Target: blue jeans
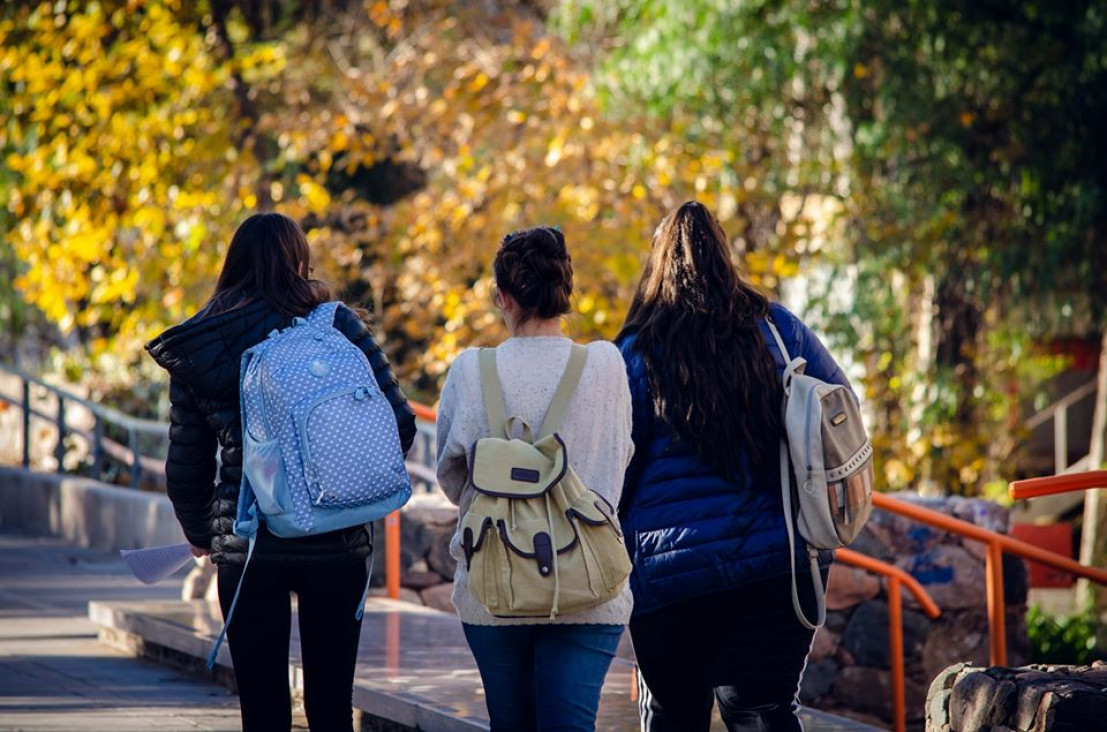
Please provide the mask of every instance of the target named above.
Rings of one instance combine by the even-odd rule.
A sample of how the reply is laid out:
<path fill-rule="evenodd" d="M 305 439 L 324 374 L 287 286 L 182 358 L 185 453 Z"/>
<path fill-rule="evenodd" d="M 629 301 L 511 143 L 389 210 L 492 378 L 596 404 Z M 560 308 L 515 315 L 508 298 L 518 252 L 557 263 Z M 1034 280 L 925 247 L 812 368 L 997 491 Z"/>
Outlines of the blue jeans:
<path fill-rule="evenodd" d="M 465 624 L 464 632 L 481 674 L 492 732 L 563 731 L 594 731 L 601 689 L 624 628 L 617 625 L 585 624 L 498 626 L 479 626 Z"/>

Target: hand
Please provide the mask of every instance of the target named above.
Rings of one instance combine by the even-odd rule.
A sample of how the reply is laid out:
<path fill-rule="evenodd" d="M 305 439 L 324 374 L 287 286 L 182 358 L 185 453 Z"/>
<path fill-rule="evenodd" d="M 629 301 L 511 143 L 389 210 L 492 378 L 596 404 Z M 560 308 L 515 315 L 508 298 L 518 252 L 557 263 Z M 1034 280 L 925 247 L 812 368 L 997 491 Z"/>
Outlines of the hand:
<path fill-rule="evenodd" d="M 194 545 L 190 545 L 190 550 L 193 556 L 197 558 L 204 557 L 210 555 L 210 549 L 205 548 L 201 548 Z"/>

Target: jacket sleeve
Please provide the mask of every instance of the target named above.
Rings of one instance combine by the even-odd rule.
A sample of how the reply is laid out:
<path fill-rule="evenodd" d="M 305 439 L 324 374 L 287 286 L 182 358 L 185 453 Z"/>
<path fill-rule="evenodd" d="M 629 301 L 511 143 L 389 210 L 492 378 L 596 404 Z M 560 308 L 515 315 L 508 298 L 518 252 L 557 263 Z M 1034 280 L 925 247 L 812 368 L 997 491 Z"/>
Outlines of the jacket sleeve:
<path fill-rule="evenodd" d="M 214 498 L 214 482 L 217 468 L 216 455 L 216 435 L 196 405 L 193 397 L 187 386 L 174 378 L 170 379 L 170 421 L 168 454 L 166 462 L 167 493 L 186 538 L 192 545 L 210 550 L 211 536 L 212 503 Z"/>
<path fill-rule="evenodd" d="M 794 329 L 793 335 L 794 347 L 793 352 L 803 357 L 807 361 L 805 373 L 828 383 L 840 384 L 852 390 L 852 386 L 844 371 L 829 352 L 819 338 L 797 317 L 793 315 Z"/>
<path fill-rule="evenodd" d="M 463 405 L 457 389 L 460 356 L 449 371 L 440 398 L 437 410 L 437 477 L 439 485 L 446 497 L 456 505 L 460 503 L 462 491 L 468 479 L 467 441 L 464 435 L 466 420 L 462 413 Z"/>
<path fill-rule="evenodd" d="M 344 306 L 340 306 L 335 315 L 334 326 L 365 353 L 380 389 L 393 409 L 396 418 L 402 452 L 406 456 L 412 445 L 416 434 L 416 426 L 415 415 L 391 370 L 389 360 L 376 342 L 366 324 L 351 310 Z"/>
<path fill-rule="evenodd" d="M 633 447 L 633 454 L 625 473 L 623 489 L 618 509 L 620 517 L 624 517 L 633 500 L 642 469 L 649 452 L 649 428 L 651 416 L 651 409 L 646 378 L 641 359 L 635 352 L 633 340 L 627 340 L 618 345 L 624 361 L 630 396 L 631 416 L 631 439 Z"/>

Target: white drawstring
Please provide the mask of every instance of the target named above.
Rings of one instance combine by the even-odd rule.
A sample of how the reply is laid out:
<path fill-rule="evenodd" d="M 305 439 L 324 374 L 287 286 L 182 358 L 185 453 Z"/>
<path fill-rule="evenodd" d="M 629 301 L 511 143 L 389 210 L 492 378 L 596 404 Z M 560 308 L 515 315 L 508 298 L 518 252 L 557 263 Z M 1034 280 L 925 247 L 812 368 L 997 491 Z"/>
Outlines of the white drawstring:
<path fill-rule="evenodd" d="M 552 568 L 555 583 L 553 601 L 550 614 L 550 620 L 555 619 L 558 612 L 559 595 L 560 591 L 558 565 L 558 546 L 555 534 L 553 514 L 551 510 L 550 503 L 549 492 L 547 491 L 544 495 L 550 531 L 550 539 L 552 547 Z"/>

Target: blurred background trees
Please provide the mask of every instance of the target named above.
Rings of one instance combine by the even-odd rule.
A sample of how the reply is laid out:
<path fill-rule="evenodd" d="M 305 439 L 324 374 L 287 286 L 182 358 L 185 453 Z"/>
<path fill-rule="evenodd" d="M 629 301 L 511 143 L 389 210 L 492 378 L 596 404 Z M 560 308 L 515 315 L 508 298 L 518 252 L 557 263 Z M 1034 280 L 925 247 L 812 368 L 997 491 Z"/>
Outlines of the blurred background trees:
<path fill-rule="evenodd" d="M 697 135 L 758 163 L 760 188 L 779 194 L 763 217 L 779 219 L 790 196 L 825 208 L 836 236 L 828 251 L 804 250 L 804 261 L 828 268 L 825 292 L 811 292 L 837 345 L 862 361 L 887 479 L 891 484 L 929 482 L 945 490 L 977 490 L 985 481 L 1006 478 L 1021 435 L 1020 409 L 1045 377 L 1065 365 L 1048 346 L 1058 338 L 1095 336 L 1105 326 L 1107 147 L 1096 131 L 1107 125 L 1107 38 L 1104 7 L 1096 2 L 827 2 L 667 2 L 663 0 L 577 0 L 562 7 L 563 25 L 598 58 L 601 83 L 611 99 L 656 116 L 692 111 Z M 760 131 L 770 144 L 760 144 L 750 131 Z"/>
<path fill-rule="evenodd" d="M 579 285 L 572 334 L 583 339 L 612 336 L 619 326 L 656 222 L 679 201 L 695 195 L 717 211 L 749 275 L 816 319 L 837 354 L 853 361 L 871 413 L 883 485 L 973 492 L 1013 476 L 1028 436 L 1023 419 L 1050 399 L 1048 378 L 1067 367 L 1070 341 L 1098 344 L 1105 325 L 1107 250 L 1104 240 L 1107 104 L 1107 19 L 1100 3 L 838 0 L 832 2 L 676 0 L 313 0 L 103 0 L 99 2 L 9 3 L 0 12 L 0 313 L 9 334 L 36 317 L 54 324 L 78 359 L 102 373 L 133 374 L 144 339 L 193 312 L 208 294 L 234 225 L 253 210 L 273 207 L 300 220 L 311 239 L 317 269 L 348 298 L 370 307 L 401 377 L 416 396 L 432 403 L 448 363 L 464 346 L 497 342 L 504 334 L 489 297 L 490 257 L 504 233 L 533 224 L 559 224 L 571 245 Z"/>

